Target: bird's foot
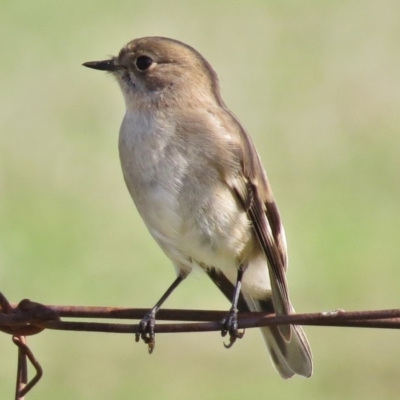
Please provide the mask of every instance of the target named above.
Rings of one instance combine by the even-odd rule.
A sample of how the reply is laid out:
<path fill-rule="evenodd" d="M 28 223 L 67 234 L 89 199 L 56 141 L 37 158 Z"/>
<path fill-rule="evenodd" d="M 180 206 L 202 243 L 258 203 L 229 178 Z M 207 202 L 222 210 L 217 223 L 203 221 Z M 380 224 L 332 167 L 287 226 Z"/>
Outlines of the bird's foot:
<path fill-rule="evenodd" d="M 244 336 L 245 330 L 241 331 L 238 330 L 237 314 L 238 310 L 233 306 L 229 311 L 227 315 L 222 321 L 223 326 L 220 334 L 224 337 L 229 333 L 229 344 L 224 343 L 225 348 L 229 348 L 233 346 L 237 339 L 241 339 Z"/>
<path fill-rule="evenodd" d="M 150 355 L 153 351 L 155 346 L 155 334 L 154 330 L 155 324 L 155 311 L 150 311 L 140 322 L 138 327 L 138 331 L 136 332 L 135 337 L 136 342 L 139 342 L 141 338 L 144 342 L 144 343 L 148 345 L 148 351 Z"/>

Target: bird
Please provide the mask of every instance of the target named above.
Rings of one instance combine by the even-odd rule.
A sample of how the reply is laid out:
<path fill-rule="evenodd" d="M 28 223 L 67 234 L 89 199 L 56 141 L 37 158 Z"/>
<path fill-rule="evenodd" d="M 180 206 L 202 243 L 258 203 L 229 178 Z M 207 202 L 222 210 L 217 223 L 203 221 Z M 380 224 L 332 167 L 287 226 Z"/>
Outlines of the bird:
<path fill-rule="evenodd" d="M 105 71 L 114 76 L 120 87 L 127 108 L 119 132 L 119 153 L 125 183 L 139 213 L 152 236 L 173 264 L 176 272 L 176 278 L 161 298 L 140 322 L 135 341 L 144 340 L 151 354 L 155 345 L 154 329 L 157 311 L 173 291 L 195 268 L 203 270 L 231 302 L 231 306 L 221 324 L 222 336 L 229 335 L 229 347 L 244 335 L 238 328 L 237 312 L 263 311 L 286 315 L 294 312 L 289 296 L 286 274 L 288 263 L 286 239 L 279 211 L 261 159 L 250 136 L 234 114 L 226 106 L 222 98 L 217 74 L 207 60 L 194 48 L 178 40 L 157 36 L 133 39 L 121 49 L 118 55 L 105 60 L 85 62 L 84 67 Z M 303 329 L 295 324 L 261 327 L 273 364 L 284 379 L 297 375 L 308 377 L 312 376 L 313 366 L 311 350 Z"/>

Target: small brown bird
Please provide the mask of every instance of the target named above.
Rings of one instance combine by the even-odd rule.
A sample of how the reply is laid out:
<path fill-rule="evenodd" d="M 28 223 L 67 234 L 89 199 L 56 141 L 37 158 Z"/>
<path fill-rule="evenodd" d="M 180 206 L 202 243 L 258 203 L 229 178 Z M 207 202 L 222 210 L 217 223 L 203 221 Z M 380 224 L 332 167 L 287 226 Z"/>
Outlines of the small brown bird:
<path fill-rule="evenodd" d="M 164 301 L 194 268 L 202 268 L 233 303 L 223 322 L 222 335 L 230 334 L 230 346 L 244 334 L 238 331 L 237 311 L 265 311 L 288 314 L 294 311 L 289 299 L 286 277 L 287 257 L 285 234 L 271 188 L 259 156 L 249 135 L 222 100 L 217 75 L 203 56 L 190 46 L 175 40 L 161 37 L 144 37 L 130 42 L 121 50 L 118 56 L 104 61 L 86 62 L 84 66 L 113 73 L 120 86 L 126 103 L 126 113 L 120 130 L 119 147 L 122 168 L 126 184 L 139 212 L 153 237 L 175 266 L 177 278 L 141 323 L 136 339 L 143 339 L 152 351 L 155 343 L 154 328 L 156 313 Z M 312 373 L 312 356 L 305 334 L 300 326 L 270 326 L 261 329 L 276 368 L 283 378 L 289 378 L 295 374 L 309 377 Z"/>

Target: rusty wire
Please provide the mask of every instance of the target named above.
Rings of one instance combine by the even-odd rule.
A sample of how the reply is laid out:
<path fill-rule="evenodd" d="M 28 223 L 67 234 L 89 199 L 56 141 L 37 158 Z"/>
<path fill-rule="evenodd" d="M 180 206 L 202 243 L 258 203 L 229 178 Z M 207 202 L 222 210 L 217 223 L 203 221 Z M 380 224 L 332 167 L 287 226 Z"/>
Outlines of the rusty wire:
<path fill-rule="evenodd" d="M 77 321 L 65 321 L 60 318 L 89 319 L 141 320 L 149 310 L 145 309 L 120 308 L 114 307 L 94 307 L 43 305 L 26 299 L 17 304 L 10 304 L 0 291 L 0 331 L 13 335 L 13 341 L 19 348 L 19 356 L 17 378 L 16 400 L 22 400 L 28 391 L 38 382 L 42 375 L 41 367 L 26 344 L 26 336 L 34 335 L 45 329 L 94 332 L 128 333 L 133 334 L 137 332 L 139 325 L 135 324 Z M 400 329 L 400 309 L 371 311 L 357 311 L 347 312 L 343 310 L 338 310 L 327 312 L 301 314 L 279 315 L 258 312 L 238 313 L 238 329 L 288 324 L 323 326 Z M 162 309 L 157 312 L 157 321 L 178 321 L 180 322 L 156 324 L 154 333 L 165 333 L 221 331 L 221 321 L 226 315 L 226 311 L 186 310 L 180 310 Z M 31 362 L 36 371 L 35 376 L 29 383 L 27 379 L 27 359 Z"/>

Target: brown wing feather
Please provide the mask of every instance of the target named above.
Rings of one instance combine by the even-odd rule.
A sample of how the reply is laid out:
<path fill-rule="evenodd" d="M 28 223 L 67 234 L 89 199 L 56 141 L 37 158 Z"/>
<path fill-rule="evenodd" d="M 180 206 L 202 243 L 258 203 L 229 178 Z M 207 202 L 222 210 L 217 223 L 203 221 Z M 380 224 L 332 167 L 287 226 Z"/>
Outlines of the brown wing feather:
<path fill-rule="evenodd" d="M 275 306 L 277 311 L 281 313 L 289 313 L 290 307 L 286 278 L 287 260 L 286 245 L 283 228 L 278 209 L 276 205 L 270 185 L 258 154 L 250 137 L 233 115 L 227 110 L 236 123 L 238 129 L 242 172 L 234 181 L 232 185 L 235 192 L 242 203 L 252 223 L 259 242 L 266 256 L 268 263 Z"/>

